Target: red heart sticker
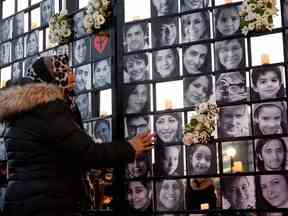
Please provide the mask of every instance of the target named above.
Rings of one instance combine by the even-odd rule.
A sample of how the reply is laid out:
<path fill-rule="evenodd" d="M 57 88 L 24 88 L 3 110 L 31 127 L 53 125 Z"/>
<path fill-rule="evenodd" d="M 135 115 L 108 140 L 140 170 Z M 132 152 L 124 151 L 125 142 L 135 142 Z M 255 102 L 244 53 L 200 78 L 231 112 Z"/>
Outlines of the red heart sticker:
<path fill-rule="evenodd" d="M 109 35 L 107 34 L 103 35 L 96 35 L 95 39 L 94 40 L 94 47 L 98 53 L 102 53 L 107 47 L 109 43 Z"/>

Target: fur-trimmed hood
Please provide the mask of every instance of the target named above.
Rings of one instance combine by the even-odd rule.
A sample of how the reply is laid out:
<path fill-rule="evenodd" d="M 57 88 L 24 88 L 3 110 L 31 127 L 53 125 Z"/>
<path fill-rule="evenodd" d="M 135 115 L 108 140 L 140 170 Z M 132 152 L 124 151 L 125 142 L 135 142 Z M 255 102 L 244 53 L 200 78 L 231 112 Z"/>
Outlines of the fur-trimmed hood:
<path fill-rule="evenodd" d="M 64 100 L 64 96 L 60 88 L 54 85 L 45 83 L 31 83 L 21 86 L 12 86 L 5 89 L 0 90 L 0 121 L 4 121 L 8 119 L 12 116 L 16 114 L 21 112 L 30 110 L 38 105 L 45 104 L 49 102 L 57 100 L 57 99 Z"/>

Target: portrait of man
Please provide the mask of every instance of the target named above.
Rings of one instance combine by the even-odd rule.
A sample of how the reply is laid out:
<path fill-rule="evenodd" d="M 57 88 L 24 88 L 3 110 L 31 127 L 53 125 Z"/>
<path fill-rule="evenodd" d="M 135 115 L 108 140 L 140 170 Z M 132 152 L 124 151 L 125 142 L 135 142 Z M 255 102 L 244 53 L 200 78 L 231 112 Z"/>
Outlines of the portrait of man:
<path fill-rule="evenodd" d="M 149 59 L 147 54 L 145 53 L 138 53 L 136 54 L 128 55 L 124 57 L 124 82 L 126 83 L 138 81 L 143 81 L 148 79 L 149 77 Z"/>
<path fill-rule="evenodd" d="M 24 32 L 24 12 L 19 12 L 21 13 L 16 14 L 13 20 L 13 32 L 12 34 L 13 38 L 23 34 Z"/>
<path fill-rule="evenodd" d="M 111 84 L 111 58 L 107 58 L 96 62 L 93 65 L 93 88 L 106 88 L 110 86 Z"/>
<path fill-rule="evenodd" d="M 85 28 L 84 27 L 84 23 L 83 21 L 85 14 L 84 10 L 82 10 L 80 11 L 73 16 L 73 20 L 74 24 L 73 26 L 74 30 L 74 37 L 77 38 L 78 38 L 86 34 Z"/>
<path fill-rule="evenodd" d="M 127 116 L 125 120 L 126 132 L 126 136 L 128 139 L 133 137 L 140 133 L 142 133 L 150 128 L 150 121 L 149 116 Z"/>
<path fill-rule="evenodd" d="M 54 0 L 43 0 L 40 5 L 41 11 L 41 25 L 44 26 L 48 25 L 50 17 L 55 13 L 55 9 L 54 7 L 55 5 Z"/>
<path fill-rule="evenodd" d="M 136 51 L 137 50 L 141 50 L 149 48 L 149 43 L 148 45 L 149 40 L 148 23 L 144 22 L 140 23 L 132 24 L 126 24 L 124 28 L 124 47 L 126 52 Z"/>
<path fill-rule="evenodd" d="M 76 97 L 76 104 L 77 104 L 83 120 L 88 120 L 90 118 L 91 114 L 90 100 L 89 98 L 90 94 L 88 93 L 84 93 L 86 94 L 81 94 Z"/>
<path fill-rule="evenodd" d="M 82 39 L 75 41 L 73 45 L 73 65 L 76 65 L 84 63 L 90 60 L 90 42 L 89 38 L 82 38 Z"/>
<path fill-rule="evenodd" d="M 79 67 L 77 67 L 75 71 L 76 75 L 76 82 L 75 89 L 75 93 L 80 93 L 78 92 L 86 91 L 91 89 L 91 65 L 89 64 L 85 65 L 83 65 Z"/>

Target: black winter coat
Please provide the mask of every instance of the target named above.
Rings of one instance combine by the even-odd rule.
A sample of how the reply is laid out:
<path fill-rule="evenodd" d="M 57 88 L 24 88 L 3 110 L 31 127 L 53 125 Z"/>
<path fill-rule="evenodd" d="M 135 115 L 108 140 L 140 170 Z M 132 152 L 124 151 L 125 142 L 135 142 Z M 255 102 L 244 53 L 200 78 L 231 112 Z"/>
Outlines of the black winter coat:
<path fill-rule="evenodd" d="M 108 145 L 95 144 L 93 140 L 73 120 L 73 115 L 65 101 L 61 91 L 55 86 L 41 83 L 35 84 L 36 83 L 4 89 L 0 93 L 0 120 L 7 122 L 7 129 L 5 135 L 5 140 L 8 156 L 8 187 L 5 199 L 4 208 L 4 216 L 38 216 L 43 215 L 48 216 L 70 216 L 79 211 L 79 204 L 81 193 L 81 172 L 89 168 L 106 167 L 113 167 L 117 164 L 120 165 L 134 160 L 135 153 L 132 147 L 125 141 Z"/>

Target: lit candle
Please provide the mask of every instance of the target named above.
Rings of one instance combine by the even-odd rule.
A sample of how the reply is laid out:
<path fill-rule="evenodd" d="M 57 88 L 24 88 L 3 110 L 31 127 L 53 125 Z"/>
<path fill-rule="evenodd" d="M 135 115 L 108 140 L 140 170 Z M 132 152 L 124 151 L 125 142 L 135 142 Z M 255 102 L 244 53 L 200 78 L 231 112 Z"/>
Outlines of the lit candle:
<path fill-rule="evenodd" d="M 104 118 L 109 115 L 108 114 L 106 111 L 102 111 L 100 114 L 100 117 Z"/>
<path fill-rule="evenodd" d="M 232 0 L 224 0 L 224 4 L 228 4 L 232 3 Z"/>
<path fill-rule="evenodd" d="M 167 111 L 167 109 L 172 109 L 173 107 L 173 103 L 171 99 L 166 99 L 164 102 L 164 107 Z"/>
<path fill-rule="evenodd" d="M 242 161 L 235 161 L 233 164 L 233 170 L 234 174 L 236 172 L 243 172 L 243 166 Z"/>
<path fill-rule="evenodd" d="M 270 58 L 269 54 L 265 54 L 265 53 L 261 55 L 261 63 L 264 64 L 270 64 Z"/>
<path fill-rule="evenodd" d="M 209 209 L 209 203 L 201 203 L 200 208 L 202 209 L 200 210 L 205 210 Z"/>

